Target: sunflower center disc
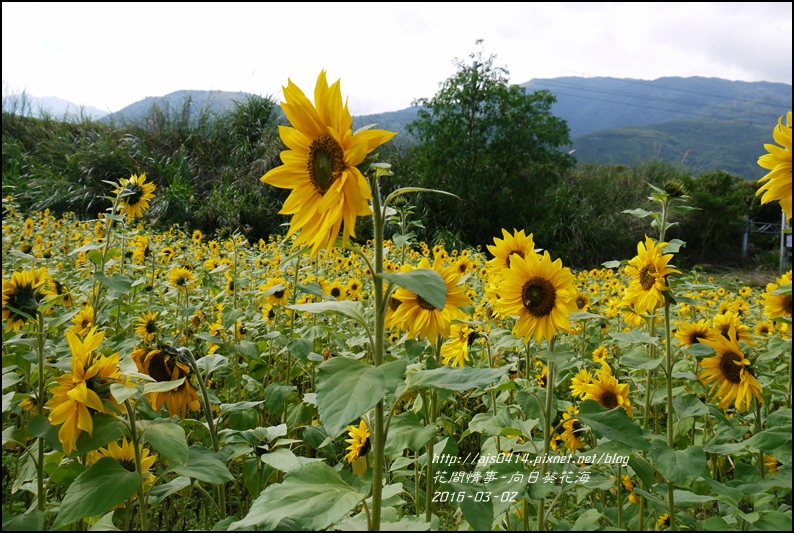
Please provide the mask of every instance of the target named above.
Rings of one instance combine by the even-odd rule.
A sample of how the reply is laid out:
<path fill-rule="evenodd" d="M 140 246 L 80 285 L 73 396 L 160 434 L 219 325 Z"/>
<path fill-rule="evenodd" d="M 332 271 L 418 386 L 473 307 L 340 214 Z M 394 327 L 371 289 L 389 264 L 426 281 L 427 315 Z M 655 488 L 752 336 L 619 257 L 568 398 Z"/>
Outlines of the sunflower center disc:
<path fill-rule="evenodd" d="M 324 195 L 330 188 L 333 183 L 339 178 L 345 166 L 344 159 L 344 152 L 337 142 L 331 137 L 327 135 L 321 135 L 314 140 L 310 146 L 307 167 L 310 175 L 310 179 L 315 189 L 320 195 Z"/>
<path fill-rule="evenodd" d="M 431 304 L 421 297 L 422 296 L 417 295 L 417 305 L 421 308 L 427 310 L 436 310 L 436 307 Z"/>
<path fill-rule="evenodd" d="M 605 391 L 601 396 L 600 401 L 601 405 L 611 410 L 618 406 L 618 399 L 615 393 L 609 391 Z"/>
<path fill-rule="evenodd" d="M 152 320 L 150 320 L 146 322 L 145 329 L 148 334 L 153 334 L 157 332 L 158 330 L 156 323 Z"/>
<path fill-rule="evenodd" d="M 725 379 L 732 383 L 737 384 L 741 384 L 741 373 L 742 365 L 736 364 L 742 361 L 742 357 L 732 352 L 725 352 L 720 359 L 719 366 L 721 372 Z"/>
<path fill-rule="evenodd" d="M 400 300 L 393 297 L 390 297 L 389 302 L 389 306 L 392 311 L 396 311 L 402 303 Z"/>
<path fill-rule="evenodd" d="M 535 276 L 525 283 L 522 289 L 522 303 L 529 313 L 536 317 L 543 317 L 549 315 L 553 310 L 556 298 L 556 292 L 552 284 L 546 279 L 539 276 Z"/>
<path fill-rule="evenodd" d="M 127 470 L 131 472 L 137 472 L 136 467 L 135 460 L 133 459 L 123 459 L 117 458 L 117 459 L 122 466 Z"/>
<path fill-rule="evenodd" d="M 167 363 L 171 357 L 163 351 L 158 351 L 158 353 L 150 359 L 148 367 L 148 374 L 159 382 L 172 381 L 172 375 Z"/>
<path fill-rule="evenodd" d="M 639 276 L 639 280 L 641 285 L 643 289 L 647 291 L 651 289 L 656 282 L 656 275 L 657 271 L 656 267 L 652 264 L 648 264 L 641 269 Z"/>
<path fill-rule="evenodd" d="M 792 296 L 790 295 L 785 295 L 782 302 L 781 307 L 783 308 L 784 314 L 788 316 L 792 316 Z"/>
<path fill-rule="evenodd" d="M 142 187 L 136 184 L 131 184 L 124 188 L 124 193 L 123 201 L 128 205 L 133 206 L 137 205 L 143 195 L 143 191 Z"/>

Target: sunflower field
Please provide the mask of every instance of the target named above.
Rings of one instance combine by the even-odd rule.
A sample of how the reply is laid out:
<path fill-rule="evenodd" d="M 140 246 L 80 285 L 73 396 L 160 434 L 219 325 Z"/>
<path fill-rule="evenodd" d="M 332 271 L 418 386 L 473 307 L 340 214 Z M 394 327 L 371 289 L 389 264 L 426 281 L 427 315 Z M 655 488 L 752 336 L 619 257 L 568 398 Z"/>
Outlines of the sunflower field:
<path fill-rule="evenodd" d="M 91 220 L 44 212 L 23 213 L 13 195 L 3 197 L 3 502 L 3 530 L 607 530 L 791 530 L 791 315 L 791 270 L 768 280 L 766 287 L 727 286 L 700 272 L 676 268 L 676 255 L 687 244 L 676 238 L 672 214 L 691 210 L 684 184 L 674 180 L 648 190 L 654 210 L 634 209 L 623 214 L 648 224 L 634 257 L 619 258 L 589 270 L 573 271 L 548 252 L 546 236 L 508 227 L 484 250 L 429 245 L 414 238 L 411 197 L 445 192 L 404 186 L 382 197 L 380 185 L 393 174 L 373 153 L 395 134 L 370 127 L 355 131 L 338 82 L 329 85 L 322 72 L 312 101 L 291 82 L 284 89 L 283 164 L 261 176 L 264 183 L 291 191 L 280 212 L 291 216 L 288 234 L 252 242 L 238 234 L 216 239 L 175 227 L 159 232 L 141 219 L 159 191 L 142 173 L 107 182 L 108 211 Z M 777 202 L 791 219 L 791 112 L 777 124 L 758 164 L 769 170 L 758 192 L 764 203 Z M 372 218 L 373 239 L 353 244 L 357 217 Z M 390 240 L 383 237 L 386 223 L 400 228 Z"/>

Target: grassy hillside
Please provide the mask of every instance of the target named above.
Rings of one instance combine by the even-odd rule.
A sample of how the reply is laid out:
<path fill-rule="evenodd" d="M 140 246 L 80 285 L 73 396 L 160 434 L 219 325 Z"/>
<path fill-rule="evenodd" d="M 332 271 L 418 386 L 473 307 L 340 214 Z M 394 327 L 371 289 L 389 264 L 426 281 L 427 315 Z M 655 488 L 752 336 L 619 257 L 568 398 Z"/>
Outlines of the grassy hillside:
<path fill-rule="evenodd" d="M 583 135 L 573 139 L 574 155 L 580 163 L 615 164 L 628 165 L 653 158 L 680 165 L 686 170 L 695 173 L 720 169 L 753 181 L 763 176 L 765 171 L 757 165 L 757 158 L 765 153 L 762 143 L 771 141 L 771 130 L 774 122 L 763 126 L 744 122 L 703 119 L 688 119 L 668 122 L 651 126 L 625 127 Z"/>

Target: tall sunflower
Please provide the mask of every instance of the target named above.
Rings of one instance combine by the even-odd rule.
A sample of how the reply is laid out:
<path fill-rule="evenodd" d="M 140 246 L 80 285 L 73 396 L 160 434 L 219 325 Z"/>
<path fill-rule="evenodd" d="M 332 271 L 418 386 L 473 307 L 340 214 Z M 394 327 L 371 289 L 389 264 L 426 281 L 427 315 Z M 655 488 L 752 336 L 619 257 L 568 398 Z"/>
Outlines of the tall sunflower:
<path fill-rule="evenodd" d="M 103 413 L 107 412 L 103 399 L 115 404 L 114 400 L 109 394 L 110 384 L 117 382 L 122 378 L 121 372 L 118 368 L 119 353 L 108 356 L 94 354 L 99 347 L 104 337 L 104 332 L 97 332 L 94 326 L 82 340 L 73 332 L 65 333 L 71 352 L 71 367 L 72 371 L 55 379 L 57 385 L 50 390 L 53 396 L 45 405 L 50 408 L 49 421 L 54 426 L 61 425 L 58 436 L 65 453 L 69 454 L 76 449 L 76 442 L 81 432 L 85 431 L 92 436 L 93 426 L 91 411 Z"/>
<path fill-rule="evenodd" d="M 499 298 L 496 303 L 497 311 L 504 316 L 519 316 L 513 328 L 513 334 L 523 338 L 526 344 L 533 334 L 539 344 L 545 339 L 551 339 L 557 331 L 570 331 L 569 314 L 577 311 L 575 300 L 574 276 L 568 268 L 563 268 L 560 258 L 553 262 L 546 250 L 541 257 L 533 251 L 525 259 L 518 255 L 512 256 L 509 268 L 501 270 L 504 280 L 499 288 Z"/>
<path fill-rule="evenodd" d="M 353 472 L 357 475 L 363 475 L 367 469 L 367 461 L 366 456 L 370 448 L 370 432 L 365 420 L 361 420 L 359 426 L 347 426 L 349 438 L 344 440 L 351 445 L 346 448 L 348 452 L 345 458 L 353 467 Z"/>
<path fill-rule="evenodd" d="M 131 355 L 139 371 L 150 376 L 159 382 L 172 381 L 185 378 L 184 382 L 176 388 L 165 392 L 153 392 L 146 395 L 149 402 L 155 411 L 159 411 L 165 403 L 171 416 L 177 414 L 184 420 L 187 406 L 196 411 L 201 408 L 197 393 L 189 381 L 190 371 L 188 364 L 182 361 L 180 355 L 172 349 L 163 347 L 150 350 L 144 349 L 136 349 Z"/>
<path fill-rule="evenodd" d="M 631 259 L 625 271 L 633 278 L 626 293 L 626 298 L 634 304 L 634 310 L 639 314 L 649 313 L 664 304 L 663 292 L 668 290 L 665 279 L 667 275 L 681 272 L 668 266 L 668 262 L 673 258 L 672 254 L 662 254 L 662 248 L 668 243 L 662 242 L 656 243 L 650 238 L 646 236 L 645 243 L 640 242 L 637 246 L 638 255 Z"/>
<path fill-rule="evenodd" d="M 439 335 L 445 338 L 450 338 L 450 324 L 453 319 L 465 319 L 467 315 L 459 308 L 473 303 L 466 294 L 464 286 L 458 284 L 461 276 L 454 265 L 444 268 L 442 259 L 436 258 L 432 268 L 442 276 L 447 287 L 447 294 L 444 309 L 438 309 L 421 297 L 407 289 L 398 286 L 392 297 L 399 304 L 390 316 L 387 327 L 395 326 L 408 331 L 410 337 L 420 336 L 429 340 L 434 343 Z M 428 260 L 424 257 L 417 268 L 431 268 Z"/>
<path fill-rule="evenodd" d="M 342 99 L 339 80 L 329 87 L 324 69 L 317 78 L 313 105 L 300 89 L 289 80 L 288 86 L 283 88 L 285 101 L 280 106 L 293 127 L 279 126 L 280 138 L 289 149 L 281 153 L 283 165 L 268 171 L 260 180 L 273 186 L 293 190 L 279 213 L 292 215 L 288 236 L 300 231 L 295 245 L 307 244 L 311 246 L 311 256 L 317 255 L 321 250 L 332 246 L 342 227 L 344 242 L 354 235 L 356 217 L 372 214 L 368 202 L 372 197 L 367 180 L 357 168 L 371 151 L 390 140 L 397 133 L 376 129 L 352 131 L 352 116 Z"/>
<path fill-rule="evenodd" d="M 570 404 L 563 415 L 562 425 L 563 431 L 560 436 L 564 443 L 567 450 L 571 452 L 575 452 L 579 449 L 584 447 L 585 445 L 581 438 L 584 428 L 575 416 L 579 410 L 574 406 Z"/>
<path fill-rule="evenodd" d="M 769 319 L 773 319 L 781 317 L 785 317 L 792 318 L 792 294 L 771 294 L 778 288 L 778 284 L 770 284 L 766 291 L 762 296 L 762 300 L 764 307 L 764 315 Z"/>
<path fill-rule="evenodd" d="M 764 184 L 756 191 L 756 196 L 762 193 L 761 203 L 765 204 L 772 201 L 778 200 L 788 222 L 791 220 L 792 210 L 792 114 L 790 110 L 786 116 L 786 124 L 783 124 L 783 116 L 780 117 L 777 125 L 773 131 L 773 138 L 780 146 L 773 144 L 765 144 L 764 146 L 769 153 L 760 157 L 757 164 L 770 171 L 765 176 L 758 180 L 759 184 Z"/>
<path fill-rule="evenodd" d="M 714 398 L 719 399 L 718 406 L 723 409 L 727 409 L 733 402 L 737 410 L 742 411 L 750 407 L 753 395 L 759 402 L 764 403 L 761 394 L 762 389 L 754 374 L 750 363 L 741 350 L 735 328 L 730 328 L 728 338 L 719 335 L 714 341 L 702 339 L 701 343 L 712 347 L 717 352 L 715 356 L 701 360 L 700 364 L 704 370 L 698 374 L 698 378 L 706 385 L 712 384 L 710 395 Z"/>
<path fill-rule="evenodd" d="M 6 323 L 5 332 L 19 329 L 30 320 L 28 317 L 36 318 L 38 311 L 38 307 L 49 297 L 55 295 L 54 283 L 46 268 L 42 267 L 37 269 L 31 269 L 13 272 L 10 279 L 2 279 L 2 318 Z"/>
<path fill-rule="evenodd" d="M 128 219 L 132 219 L 142 216 L 144 212 L 149 206 L 149 201 L 154 198 L 155 184 L 146 182 L 146 174 L 142 173 L 140 176 L 134 175 L 129 178 L 123 178 L 119 180 L 119 187 L 113 192 L 119 196 L 119 201 L 118 208 L 125 213 Z"/>

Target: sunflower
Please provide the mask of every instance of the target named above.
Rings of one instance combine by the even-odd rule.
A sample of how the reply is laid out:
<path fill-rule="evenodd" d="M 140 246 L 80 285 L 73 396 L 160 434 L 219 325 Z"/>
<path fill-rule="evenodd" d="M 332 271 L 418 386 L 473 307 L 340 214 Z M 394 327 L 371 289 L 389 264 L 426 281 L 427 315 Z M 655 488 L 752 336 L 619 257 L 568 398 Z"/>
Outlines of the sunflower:
<path fill-rule="evenodd" d="M 436 258 L 432 268 L 442 276 L 447 288 L 447 293 L 444 307 L 439 309 L 407 289 L 398 286 L 391 298 L 400 303 L 389 317 L 388 327 L 396 326 L 408 331 L 410 337 L 420 336 L 434 343 L 439 335 L 445 338 L 450 338 L 450 322 L 454 319 L 465 319 L 467 315 L 459 308 L 473 304 L 465 292 L 465 287 L 457 285 L 461 276 L 454 265 L 444 268 L 440 258 Z M 424 257 L 417 268 L 431 268 L 428 260 Z"/>
<path fill-rule="evenodd" d="M 353 470 L 355 474 L 360 475 L 365 474 L 367 467 L 366 455 L 370 448 L 370 433 L 367 425 L 365 421 L 361 420 L 359 426 L 347 426 L 350 438 L 344 440 L 351 445 L 346 448 L 348 452 L 345 458 L 348 462 L 353 465 Z"/>
<path fill-rule="evenodd" d="M 631 259 L 626 269 L 627 274 L 634 278 L 631 282 L 626 296 L 634 305 L 634 309 L 639 315 L 651 312 L 664 304 L 663 292 L 668 290 L 665 279 L 667 275 L 681 272 L 667 266 L 673 254 L 662 254 L 662 248 L 668 243 L 662 242 L 656 243 L 650 238 L 646 236 L 645 243 L 640 242 L 637 246 L 638 255 Z"/>
<path fill-rule="evenodd" d="M 764 315 L 771 320 L 776 318 L 783 317 L 792 318 L 792 294 L 772 294 L 770 293 L 777 289 L 777 284 L 771 284 L 775 286 L 773 290 L 762 294 L 762 298 L 764 307 Z"/>
<path fill-rule="evenodd" d="M 590 298 L 588 294 L 577 289 L 574 300 L 578 311 L 583 311 L 583 312 L 588 310 L 591 302 Z"/>
<path fill-rule="evenodd" d="M 734 329 L 738 340 L 749 344 L 753 344 L 751 331 L 749 327 L 741 323 L 741 320 L 738 314 L 733 312 L 729 312 L 715 316 L 713 322 L 713 328 L 724 338 L 729 340 L 729 330 Z"/>
<path fill-rule="evenodd" d="M 597 363 L 605 364 L 609 356 L 609 353 L 606 347 L 602 346 L 598 346 L 592 353 L 593 361 Z"/>
<path fill-rule="evenodd" d="M 571 404 L 563 415 L 562 425 L 564 429 L 560 436 L 567 450 L 571 452 L 575 452 L 579 449 L 585 446 L 580 436 L 584 428 L 582 425 L 574 415 L 578 413 L 578 409 Z"/>
<path fill-rule="evenodd" d="M 329 87 L 324 69 L 317 78 L 313 105 L 300 89 L 289 80 L 288 86 L 283 88 L 285 100 L 280 106 L 293 127 L 279 126 L 280 138 L 289 149 L 281 153 L 283 165 L 270 170 L 260 180 L 273 186 L 293 190 L 279 213 L 294 215 L 291 221 L 288 236 L 301 231 L 294 245 L 306 244 L 311 246 L 311 256 L 317 255 L 322 248 L 331 248 L 343 225 L 343 242 L 353 236 L 356 217 L 372 214 L 368 202 L 372 197 L 368 182 L 357 168 L 371 151 L 390 140 L 397 133 L 376 129 L 360 130 L 354 133 L 351 128 L 353 122 L 347 104 L 343 104 L 339 80 Z"/>
<path fill-rule="evenodd" d="M 545 339 L 551 339 L 557 331 L 570 331 L 569 313 L 577 311 L 575 300 L 574 277 L 569 268 L 563 268 L 560 258 L 552 262 L 549 254 L 546 250 L 541 257 L 533 251 L 524 258 L 516 254 L 512 257 L 509 268 L 501 270 L 504 277 L 496 306 L 501 315 L 519 317 L 513 328 L 513 334 L 523 338 L 527 344 L 533 334 L 539 344 Z"/>
<path fill-rule="evenodd" d="M 585 396 L 587 392 L 585 387 L 593 382 L 594 376 L 586 369 L 581 369 L 572 379 L 570 387 L 573 396 L 581 398 Z"/>
<path fill-rule="evenodd" d="M 55 295 L 52 278 L 45 267 L 12 272 L 10 280 L 2 279 L 2 318 L 6 323 L 5 332 L 20 329 L 28 320 L 37 316 L 39 306 L 49 297 Z"/>
<path fill-rule="evenodd" d="M 756 191 L 756 196 L 763 193 L 761 203 L 765 204 L 772 201 L 778 200 L 788 222 L 791 220 L 792 210 L 792 158 L 791 154 L 792 146 L 792 113 L 790 110 L 786 116 L 786 125 L 782 121 L 784 117 L 780 117 L 777 125 L 773 131 L 773 138 L 781 147 L 774 144 L 765 144 L 764 146 L 769 153 L 760 157 L 757 164 L 771 171 L 757 181 L 764 184 Z"/>
<path fill-rule="evenodd" d="M 665 514 L 660 515 L 656 523 L 656 530 L 660 530 L 665 527 L 669 527 L 670 523 L 670 517 L 668 513 L 663 513 Z"/>
<path fill-rule="evenodd" d="M 171 269 L 169 273 L 169 282 L 171 286 L 183 292 L 186 292 L 194 286 L 195 276 L 191 270 L 181 266 L 176 266 Z"/>
<path fill-rule="evenodd" d="M 469 349 L 471 345 L 477 337 L 478 333 L 466 324 L 461 323 L 459 324 L 452 324 L 450 328 L 450 339 L 443 344 L 441 350 L 442 364 L 450 366 L 465 367 L 465 361 L 470 360 L 469 355 Z"/>
<path fill-rule="evenodd" d="M 149 206 L 149 201 L 154 198 L 155 185 L 152 183 L 146 183 L 146 174 L 142 173 L 140 176 L 134 175 L 127 179 L 125 178 L 119 180 L 119 187 L 113 192 L 119 196 L 118 208 L 125 213 L 128 219 L 132 219 L 142 216 L 144 212 Z"/>
<path fill-rule="evenodd" d="M 512 256 L 525 258 L 535 251 L 535 247 L 532 233 L 528 237 L 523 230 L 518 231 L 514 229 L 512 236 L 507 230 L 502 229 L 504 239 L 494 238 L 494 245 L 486 245 L 487 249 L 495 257 L 486 263 L 488 267 L 493 273 L 498 274 L 504 269 L 510 268 Z"/>
<path fill-rule="evenodd" d="M 582 389 L 585 393 L 583 397 L 584 400 L 595 400 L 604 407 L 611 410 L 617 407 L 621 407 L 626 411 L 629 416 L 633 417 L 633 410 L 630 403 L 629 396 L 629 384 L 619 384 L 617 380 L 612 374 L 611 369 L 606 365 L 602 365 L 602 367 L 598 372 L 596 380 L 593 383 L 583 386 Z"/>
<path fill-rule="evenodd" d="M 159 314 L 151 311 L 146 311 L 138 320 L 135 327 L 135 333 L 145 342 L 150 342 L 155 340 L 160 329 L 157 322 L 157 318 Z"/>
<path fill-rule="evenodd" d="M 68 330 L 78 335 L 83 335 L 88 332 L 93 324 L 95 318 L 94 308 L 89 305 L 85 305 L 72 319 L 72 325 Z"/>
<path fill-rule="evenodd" d="M 123 437 L 120 445 L 114 441 L 109 443 L 107 447 L 91 451 L 87 455 L 87 463 L 94 463 L 105 457 L 110 457 L 115 459 L 127 470 L 131 472 L 137 472 L 136 466 L 135 453 L 132 443 L 127 441 L 126 437 Z M 157 454 L 151 454 L 149 449 L 141 445 L 139 446 L 141 458 L 141 471 L 144 486 L 152 484 L 156 478 L 153 472 L 150 470 L 157 458 Z M 137 493 L 133 493 L 130 500 L 133 501 L 137 498 Z M 115 507 L 122 508 L 125 506 L 125 501 Z"/>
<path fill-rule="evenodd" d="M 704 370 L 698 374 L 698 378 L 706 385 L 713 383 L 709 394 L 719 399 L 718 406 L 723 409 L 727 409 L 733 402 L 737 410 L 742 411 L 750 407 L 751 401 L 754 395 L 762 404 L 761 387 L 753 372 L 750 362 L 741 351 L 735 328 L 731 327 L 727 339 L 721 335 L 712 341 L 702 339 L 701 343 L 712 347 L 718 355 L 701 360 L 700 364 Z"/>
<path fill-rule="evenodd" d="M 81 432 L 85 431 L 92 436 L 93 426 L 91 410 L 102 413 L 107 412 L 103 399 L 109 401 L 111 405 L 117 405 L 109 394 L 110 384 L 121 380 L 121 372 L 118 368 L 119 353 L 108 356 L 94 354 L 104 338 L 104 332 L 96 332 L 95 326 L 86 335 L 83 341 L 75 333 L 67 331 L 65 335 L 71 351 L 71 372 L 55 379 L 58 384 L 50 390 L 53 396 L 45 405 L 50 408 L 49 421 L 53 426 L 62 425 L 58 433 L 58 437 L 67 455 L 76 449 L 76 442 Z"/>
<path fill-rule="evenodd" d="M 263 304 L 278 305 L 285 305 L 289 303 L 290 290 L 287 286 L 287 281 L 280 277 L 272 279 L 265 284 L 259 287 L 259 289 L 263 294 Z"/>
<path fill-rule="evenodd" d="M 149 402 L 155 411 L 159 411 L 164 404 L 168 407 L 169 416 L 176 414 L 185 419 L 186 406 L 194 410 L 199 410 L 200 406 L 197 393 L 189 381 L 190 369 L 187 363 L 183 362 L 180 355 L 176 351 L 169 348 L 159 347 L 151 350 L 137 349 L 131 354 L 139 372 L 147 374 L 159 382 L 173 381 L 181 378 L 185 378 L 183 383 L 174 389 L 164 392 L 153 392 L 146 395 Z"/>
<path fill-rule="evenodd" d="M 679 345 L 683 347 L 689 347 L 699 343 L 703 339 L 714 340 L 716 337 L 715 330 L 711 328 L 705 319 L 702 319 L 697 322 L 691 323 L 683 323 L 678 326 L 675 333 L 675 338 L 679 341 Z"/>

